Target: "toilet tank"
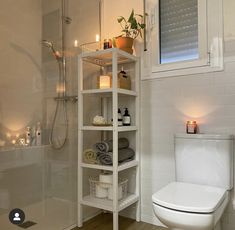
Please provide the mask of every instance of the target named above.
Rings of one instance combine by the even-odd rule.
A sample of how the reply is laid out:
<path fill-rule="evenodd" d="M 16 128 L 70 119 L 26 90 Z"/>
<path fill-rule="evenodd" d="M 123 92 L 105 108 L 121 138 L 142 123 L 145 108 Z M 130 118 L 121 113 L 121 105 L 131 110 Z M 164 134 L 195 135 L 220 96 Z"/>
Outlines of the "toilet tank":
<path fill-rule="evenodd" d="M 197 184 L 214 186 L 224 188 L 228 190 L 233 189 L 233 143 L 234 137 L 231 135 L 190 134 L 176 134 L 175 137 L 175 148 L 176 170 L 176 180 L 180 182 L 192 183 Z"/>

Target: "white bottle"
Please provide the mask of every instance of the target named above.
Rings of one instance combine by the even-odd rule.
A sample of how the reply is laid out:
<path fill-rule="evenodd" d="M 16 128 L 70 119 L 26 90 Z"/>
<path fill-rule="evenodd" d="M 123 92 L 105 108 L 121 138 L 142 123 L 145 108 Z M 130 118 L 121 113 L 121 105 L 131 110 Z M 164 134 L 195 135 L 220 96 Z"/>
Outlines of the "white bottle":
<path fill-rule="evenodd" d="M 27 127 L 26 132 L 26 145 L 30 145 L 31 143 L 31 128 L 29 127 Z"/>
<path fill-rule="evenodd" d="M 36 145 L 39 146 L 42 144 L 42 139 L 41 126 L 40 122 L 37 123 L 36 136 L 35 134 L 36 141 Z"/>

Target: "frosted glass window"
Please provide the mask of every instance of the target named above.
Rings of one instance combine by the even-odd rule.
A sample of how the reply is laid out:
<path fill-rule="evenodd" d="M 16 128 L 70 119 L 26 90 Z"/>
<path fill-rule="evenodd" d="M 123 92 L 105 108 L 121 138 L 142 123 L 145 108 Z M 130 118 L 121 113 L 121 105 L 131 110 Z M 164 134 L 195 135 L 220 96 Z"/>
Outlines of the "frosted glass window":
<path fill-rule="evenodd" d="M 198 0 L 160 0 L 160 6 L 159 10 L 160 16 L 160 64 L 184 61 L 197 59 L 199 58 L 198 37 Z"/>

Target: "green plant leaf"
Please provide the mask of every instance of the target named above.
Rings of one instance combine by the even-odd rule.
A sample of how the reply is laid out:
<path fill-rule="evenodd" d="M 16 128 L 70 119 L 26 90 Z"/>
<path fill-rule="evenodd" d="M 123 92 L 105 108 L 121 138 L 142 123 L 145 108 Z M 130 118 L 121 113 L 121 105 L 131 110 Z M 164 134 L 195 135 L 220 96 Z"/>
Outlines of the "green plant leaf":
<path fill-rule="evenodd" d="M 131 23 L 131 29 L 137 29 L 138 27 L 138 23 L 136 19 L 134 17 Z"/>
<path fill-rule="evenodd" d="M 139 27 L 142 29 L 144 29 L 146 25 L 143 23 L 144 24 L 138 23 Z"/>
<path fill-rule="evenodd" d="M 134 18 L 134 9 L 132 9 L 132 11 L 129 17 L 128 22 L 131 23 L 132 23 L 132 22 Z"/>
<path fill-rule="evenodd" d="M 124 17 L 120 16 L 117 18 L 118 23 L 121 23 L 124 19 L 125 21 Z"/>
<path fill-rule="evenodd" d="M 143 18 L 143 15 L 137 14 L 135 15 L 138 16 L 142 18 Z"/>

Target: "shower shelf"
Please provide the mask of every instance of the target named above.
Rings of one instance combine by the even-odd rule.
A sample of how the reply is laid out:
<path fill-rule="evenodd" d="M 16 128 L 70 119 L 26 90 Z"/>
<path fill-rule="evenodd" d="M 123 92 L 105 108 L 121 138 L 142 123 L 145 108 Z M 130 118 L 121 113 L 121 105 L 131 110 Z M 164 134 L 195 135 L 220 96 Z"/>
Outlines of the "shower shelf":
<path fill-rule="evenodd" d="M 48 145 L 44 145 L 36 146 L 37 145 L 33 146 L 14 146 L 4 147 L 0 147 L 0 152 L 16 151 L 19 150 L 25 150 L 38 149 L 43 148 L 50 147 L 49 143 Z"/>
<path fill-rule="evenodd" d="M 139 128 L 140 124 L 139 119 L 139 93 L 140 63 L 139 58 L 116 48 L 115 48 L 86 53 L 81 54 L 78 58 L 78 113 L 78 219 L 77 227 L 82 227 L 83 223 L 83 205 L 97 208 L 113 212 L 113 230 L 119 230 L 118 221 L 119 212 L 133 204 L 136 203 L 136 220 L 140 221 L 140 207 L 139 203 L 140 195 L 140 151 L 139 140 L 140 132 Z M 85 148 L 90 148 L 97 142 L 109 138 L 113 140 L 113 166 L 83 163 L 83 153 Z M 112 172 L 113 176 L 113 196 L 114 200 L 102 199 L 96 198 L 89 195 L 88 186 L 86 176 L 99 174 L 102 170 Z M 118 164 L 118 140 L 121 136 L 128 139 L 131 147 L 135 152 L 135 160 L 120 164 Z M 112 87 L 107 89 L 98 89 L 97 78 L 101 74 L 99 66 L 102 66 L 104 73 L 111 73 L 112 79 Z M 119 107 L 124 108 L 128 107 L 131 117 L 132 126 L 118 126 L 118 121 L 117 112 Z M 118 73 L 123 69 L 127 70 L 129 76 L 131 81 L 131 90 L 118 88 L 118 82 L 119 78 Z M 118 179 L 124 176 L 128 178 L 128 190 L 129 194 L 122 200 L 118 200 Z M 91 123 L 96 114 L 100 114 L 106 118 L 110 123 L 113 118 L 113 124 L 110 126 L 92 126 Z"/>

